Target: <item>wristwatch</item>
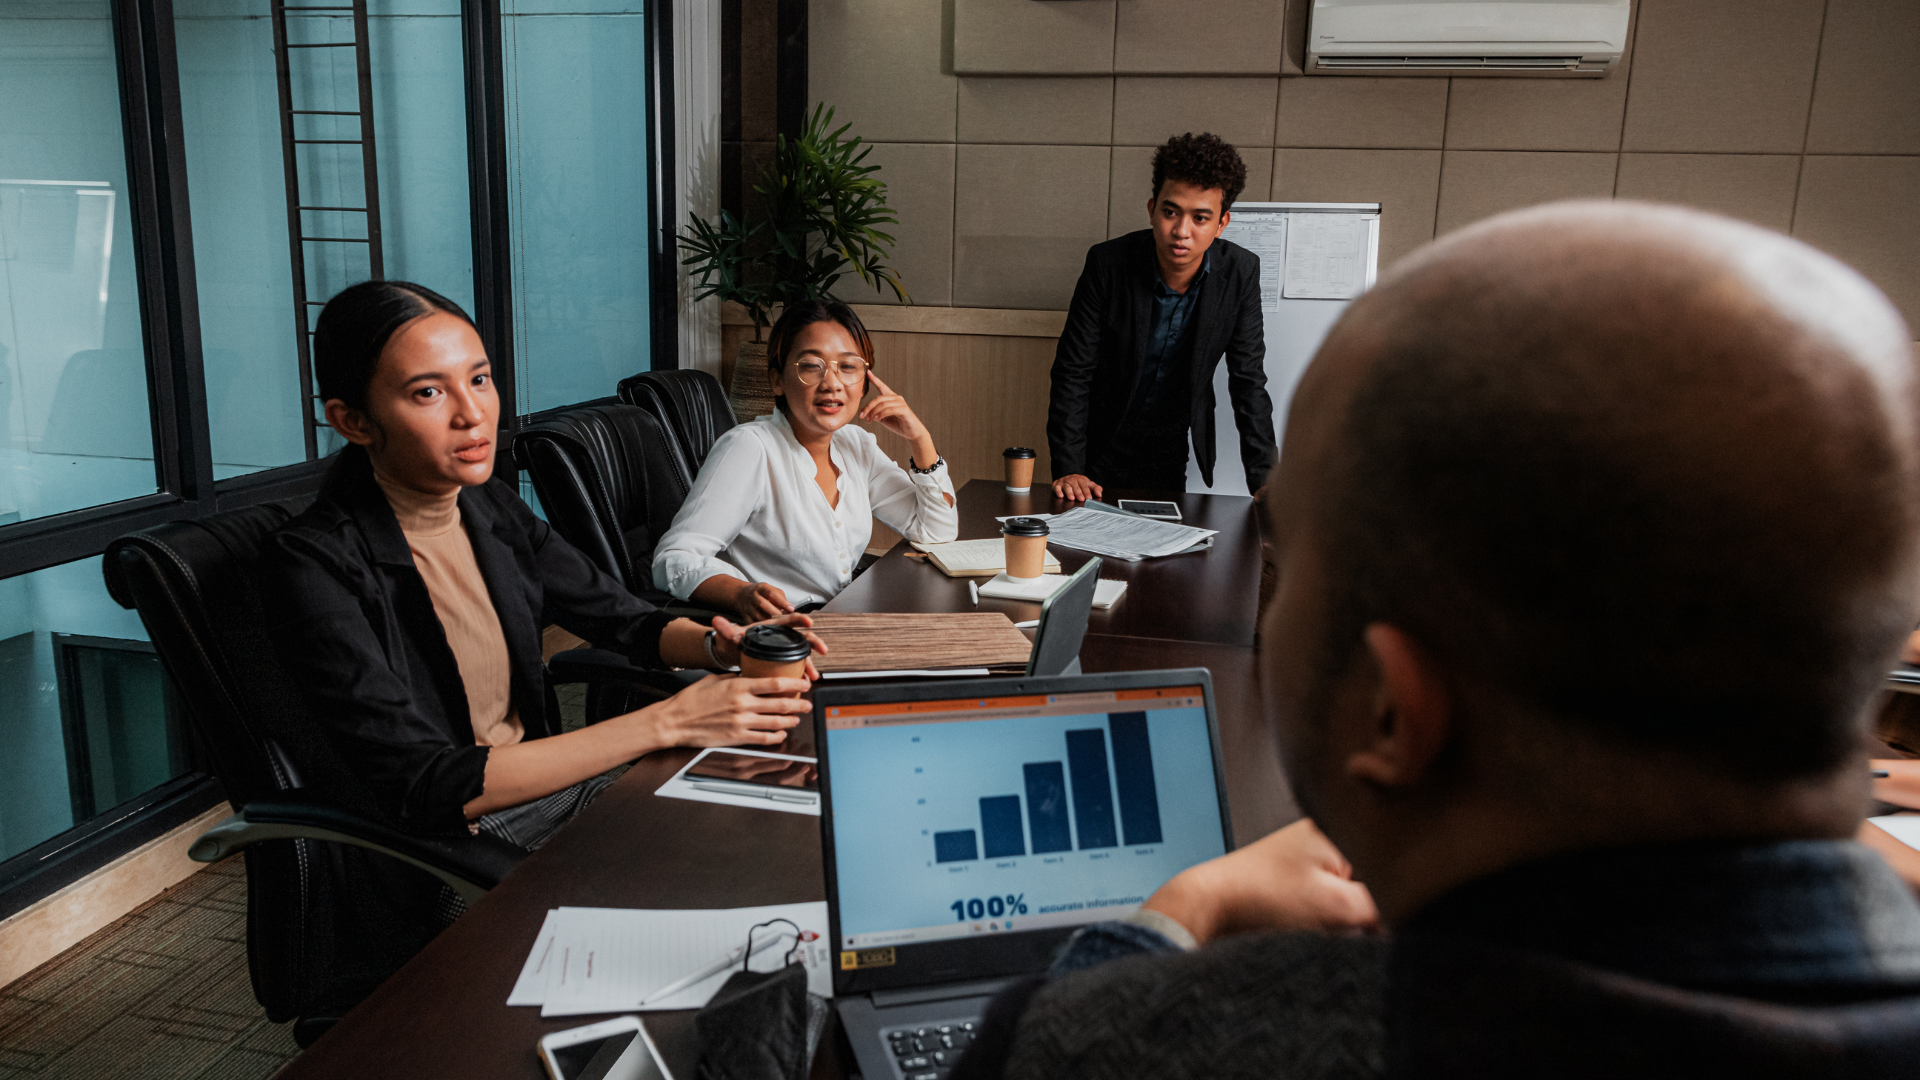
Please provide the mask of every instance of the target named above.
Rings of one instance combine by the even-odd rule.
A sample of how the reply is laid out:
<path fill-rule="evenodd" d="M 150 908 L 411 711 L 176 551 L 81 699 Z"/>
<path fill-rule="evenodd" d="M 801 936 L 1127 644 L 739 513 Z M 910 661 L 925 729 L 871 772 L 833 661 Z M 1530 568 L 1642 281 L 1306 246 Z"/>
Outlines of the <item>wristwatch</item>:
<path fill-rule="evenodd" d="M 729 666 L 721 661 L 715 648 L 715 643 L 718 636 L 718 630 L 709 628 L 704 637 L 704 647 L 710 662 L 711 669 L 718 672 L 728 671 Z"/>

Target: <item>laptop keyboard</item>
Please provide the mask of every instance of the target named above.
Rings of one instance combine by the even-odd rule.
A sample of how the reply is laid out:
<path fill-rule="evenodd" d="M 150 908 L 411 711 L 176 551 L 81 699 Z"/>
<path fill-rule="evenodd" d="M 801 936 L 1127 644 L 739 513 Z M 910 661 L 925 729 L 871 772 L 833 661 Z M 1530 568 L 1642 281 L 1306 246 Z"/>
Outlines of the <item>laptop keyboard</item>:
<path fill-rule="evenodd" d="M 944 1080 L 975 1036 L 976 1024 L 970 1021 L 956 1021 L 897 1027 L 881 1032 L 905 1080 Z"/>

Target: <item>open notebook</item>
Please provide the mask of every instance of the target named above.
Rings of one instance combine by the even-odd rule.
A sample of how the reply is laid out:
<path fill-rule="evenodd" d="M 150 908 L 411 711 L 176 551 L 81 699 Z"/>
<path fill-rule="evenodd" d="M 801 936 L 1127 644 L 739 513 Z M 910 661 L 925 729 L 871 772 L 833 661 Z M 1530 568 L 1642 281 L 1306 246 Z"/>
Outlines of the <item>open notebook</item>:
<path fill-rule="evenodd" d="M 949 577 L 992 577 L 1006 569 L 1003 537 L 997 537 L 927 545 L 913 542 L 912 547 L 926 553 L 933 564 Z M 1062 566 L 1049 549 L 1044 566 L 1043 573 L 1058 574 L 1062 572 Z"/>

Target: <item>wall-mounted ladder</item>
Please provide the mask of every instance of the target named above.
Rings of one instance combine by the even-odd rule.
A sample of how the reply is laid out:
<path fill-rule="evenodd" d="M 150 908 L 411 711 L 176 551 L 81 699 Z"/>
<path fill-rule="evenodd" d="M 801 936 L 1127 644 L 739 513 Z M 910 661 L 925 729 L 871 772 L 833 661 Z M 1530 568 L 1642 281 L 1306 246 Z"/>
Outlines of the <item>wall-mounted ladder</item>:
<path fill-rule="evenodd" d="M 367 11 L 365 0 L 337 6 L 289 6 L 278 0 L 271 4 L 281 121 L 296 336 L 306 459 L 318 458 L 319 400 L 312 372 L 310 310 L 325 305 L 307 294 L 307 244 L 367 244 L 371 279 L 383 278 L 380 206 L 376 159 Z M 357 98 L 354 109 L 295 109 L 293 100 L 291 56 L 294 50 L 353 48 L 357 73 Z M 362 157 L 364 206 L 309 205 L 301 196 L 299 147 L 310 145 L 357 146 Z M 348 42 L 289 43 L 287 13 L 338 12 L 351 11 L 353 38 Z M 365 237 L 307 234 L 305 211 L 347 212 L 365 215 Z M 302 138 L 296 124 L 298 116 L 358 116 L 359 139 Z"/>

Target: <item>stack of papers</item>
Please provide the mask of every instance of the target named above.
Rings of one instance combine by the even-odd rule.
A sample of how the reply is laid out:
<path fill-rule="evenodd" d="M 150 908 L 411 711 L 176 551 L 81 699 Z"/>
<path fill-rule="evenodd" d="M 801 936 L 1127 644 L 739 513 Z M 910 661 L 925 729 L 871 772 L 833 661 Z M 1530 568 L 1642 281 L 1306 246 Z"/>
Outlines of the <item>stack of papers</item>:
<path fill-rule="evenodd" d="M 1082 506 L 1059 515 L 1030 515 L 1047 521 L 1049 528 L 1048 543 L 1132 561 L 1177 554 L 1211 542 L 1218 532 L 1111 510 L 1095 510 Z"/>
<path fill-rule="evenodd" d="M 621 1012 L 702 1008 L 733 973 L 742 969 L 740 961 L 750 927 L 774 919 L 788 919 L 813 937 L 800 943 L 799 961 L 807 966 L 809 990 L 826 998 L 832 995 L 827 906 L 820 902 L 709 910 L 631 909 L 564 907 L 550 910 L 507 1002 L 509 1006 L 540 1006 L 542 1017 Z M 754 933 L 753 971 L 767 971 L 783 967 L 796 944 L 793 928 L 778 923 Z M 704 972 L 709 973 L 675 990 L 675 984 Z"/>

